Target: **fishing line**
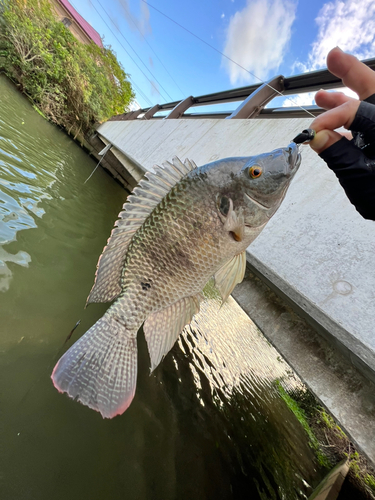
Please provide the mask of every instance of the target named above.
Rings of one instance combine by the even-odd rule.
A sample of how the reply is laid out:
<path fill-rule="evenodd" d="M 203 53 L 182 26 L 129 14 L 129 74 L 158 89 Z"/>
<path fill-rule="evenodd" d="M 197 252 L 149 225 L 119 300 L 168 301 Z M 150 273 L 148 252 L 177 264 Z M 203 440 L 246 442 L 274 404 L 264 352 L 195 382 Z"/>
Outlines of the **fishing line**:
<path fill-rule="evenodd" d="M 110 146 L 104 153 L 102 157 L 99 161 L 98 163 L 90 175 L 85 181 L 83 184 L 86 184 L 88 181 L 93 175 L 99 166 L 106 155 L 110 149 Z"/>
<path fill-rule="evenodd" d="M 281 92 L 273 87 L 269 84 L 241 65 L 212 45 L 188 29 L 183 26 L 173 19 L 152 5 L 146 0 L 141 0 L 143 2 L 156 11 L 184 30 L 221 55 L 248 73 L 259 81 L 267 86 L 281 96 L 284 97 L 286 96 Z M 298 104 L 291 98 L 289 98 L 291 102 L 293 102 L 296 106 L 304 111 L 309 115 L 315 119 L 315 115 L 314 115 L 309 111 Z"/>
<path fill-rule="evenodd" d="M 141 36 L 154 54 L 167 73 L 178 88 L 182 95 L 186 94 L 185 93 L 180 87 L 173 77 L 172 75 L 165 66 L 162 61 L 159 57 L 146 38 L 134 20 L 132 15 L 127 6 L 126 1 L 120 0 L 119 0 L 121 7 L 125 10 L 133 24 L 140 34 Z"/>

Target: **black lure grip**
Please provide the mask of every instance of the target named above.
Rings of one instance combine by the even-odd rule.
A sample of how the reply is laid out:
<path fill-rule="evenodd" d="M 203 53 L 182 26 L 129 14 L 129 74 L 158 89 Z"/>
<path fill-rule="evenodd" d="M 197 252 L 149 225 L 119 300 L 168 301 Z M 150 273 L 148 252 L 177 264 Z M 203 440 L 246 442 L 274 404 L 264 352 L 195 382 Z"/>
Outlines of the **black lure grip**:
<path fill-rule="evenodd" d="M 313 129 L 305 129 L 291 141 L 297 144 L 300 144 L 304 143 L 309 142 L 314 139 L 316 133 L 315 132 Z"/>

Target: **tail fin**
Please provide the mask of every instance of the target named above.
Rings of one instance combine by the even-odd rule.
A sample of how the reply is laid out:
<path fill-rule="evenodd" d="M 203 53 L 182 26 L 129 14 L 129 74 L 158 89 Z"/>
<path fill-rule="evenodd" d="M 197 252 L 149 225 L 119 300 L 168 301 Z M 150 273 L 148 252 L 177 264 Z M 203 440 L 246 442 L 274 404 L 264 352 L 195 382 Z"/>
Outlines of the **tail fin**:
<path fill-rule="evenodd" d="M 96 322 L 60 359 L 54 369 L 51 377 L 55 387 L 60 392 L 67 392 L 68 395 L 95 410 L 100 412 L 103 418 L 111 418 L 124 412 L 130 405 L 135 393 L 137 373 L 137 351 L 136 336 L 128 332 L 122 325 L 107 313 Z"/>

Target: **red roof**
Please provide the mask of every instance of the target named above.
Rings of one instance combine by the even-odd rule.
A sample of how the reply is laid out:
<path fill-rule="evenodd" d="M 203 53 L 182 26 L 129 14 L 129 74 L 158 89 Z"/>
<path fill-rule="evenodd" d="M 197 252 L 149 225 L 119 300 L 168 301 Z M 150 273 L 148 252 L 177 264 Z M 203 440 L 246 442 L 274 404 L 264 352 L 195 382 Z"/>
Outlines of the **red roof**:
<path fill-rule="evenodd" d="M 58 0 L 61 5 L 68 11 L 71 16 L 77 23 L 90 39 L 99 47 L 104 47 L 100 36 L 98 32 L 79 14 L 67 0 Z"/>

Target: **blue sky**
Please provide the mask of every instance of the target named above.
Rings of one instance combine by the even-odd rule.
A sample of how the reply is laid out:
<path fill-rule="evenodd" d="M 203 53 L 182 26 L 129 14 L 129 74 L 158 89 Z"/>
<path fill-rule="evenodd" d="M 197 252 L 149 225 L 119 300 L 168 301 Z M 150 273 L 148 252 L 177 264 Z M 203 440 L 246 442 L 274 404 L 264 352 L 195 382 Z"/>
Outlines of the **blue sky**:
<path fill-rule="evenodd" d="M 263 80 L 278 74 L 288 76 L 324 67 L 327 51 L 337 45 L 360 58 L 375 57 L 375 0 L 314 0 L 206 0 L 183 2 L 168 0 L 150 0 L 150 4 L 256 75 Z M 190 95 L 196 96 L 251 84 L 260 81 L 188 33 L 141 0 L 70 0 L 72 5 L 104 38 L 104 43 L 111 45 L 132 81 L 140 107 L 182 99 Z M 311 104 L 313 100 L 313 93 L 297 97 L 298 105 Z"/>

